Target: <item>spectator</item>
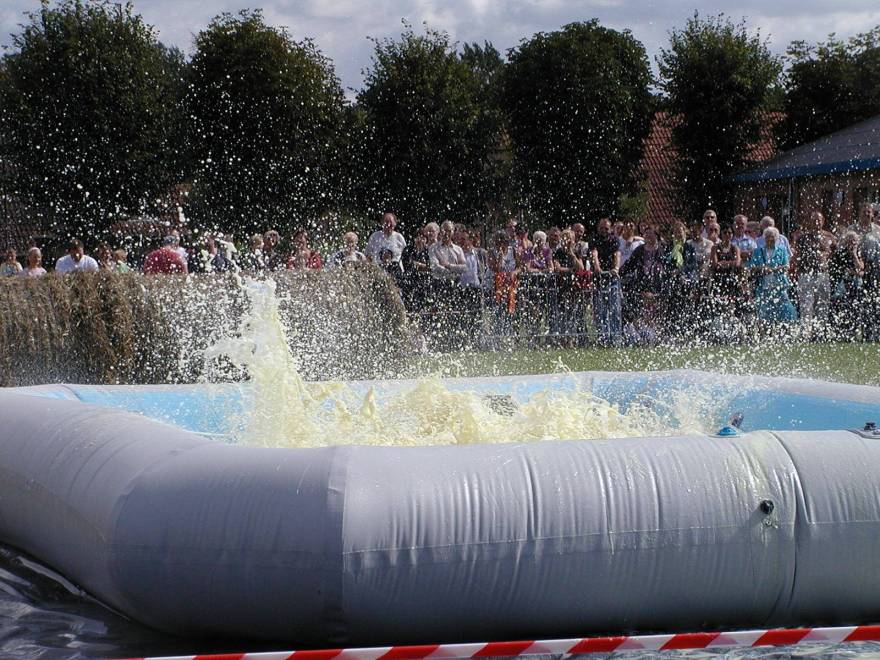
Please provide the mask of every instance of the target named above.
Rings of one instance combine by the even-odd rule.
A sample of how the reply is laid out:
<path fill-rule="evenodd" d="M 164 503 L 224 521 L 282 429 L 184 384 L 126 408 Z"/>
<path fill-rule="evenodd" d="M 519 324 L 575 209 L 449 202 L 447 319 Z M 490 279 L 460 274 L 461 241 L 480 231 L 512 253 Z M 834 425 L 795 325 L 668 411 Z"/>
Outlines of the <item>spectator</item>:
<path fill-rule="evenodd" d="M 510 217 L 507 221 L 505 226 L 505 230 L 510 244 L 514 246 L 516 239 L 516 231 L 518 224 L 518 220 L 514 217 Z"/>
<path fill-rule="evenodd" d="M 96 247 L 96 254 L 99 270 L 103 270 L 111 272 L 116 272 L 116 263 L 113 257 L 112 249 L 108 243 L 102 242 Z"/>
<path fill-rule="evenodd" d="M 237 265 L 229 259 L 221 248 L 218 240 L 221 235 L 214 236 L 213 234 L 207 233 L 202 237 L 202 247 L 193 250 L 188 263 L 188 272 L 206 273 L 215 272 L 219 273 L 237 270 Z"/>
<path fill-rule="evenodd" d="M 528 272 L 548 272 L 554 268 L 553 259 L 553 254 L 550 249 L 546 244 L 546 233 L 540 230 L 534 232 L 533 236 L 532 247 L 526 251 L 524 255 L 523 264 Z"/>
<path fill-rule="evenodd" d="M 775 227 L 767 226 L 762 235 L 763 245 L 754 252 L 749 264 L 752 271 L 758 278 L 755 294 L 755 300 L 758 318 L 765 322 L 772 323 L 793 321 L 797 320 L 797 313 L 789 298 L 788 292 L 790 284 L 787 274 L 790 252 L 777 243 L 779 232 Z"/>
<path fill-rule="evenodd" d="M 355 232 L 347 232 L 343 237 L 343 241 L 344 247 L 332 255 L 327 266 L 330 268 L 342 266 L 348 263 L 358 263 L 368 261 L 367 255 L 357 249 L 359 238 Z M 394 251 L 389 248 L 383 248 L 380 254 L 379 261 L 384 268 L 389 271 L 396 269 L 398 273 L 402 271 L 401 261 L 399 257 L 395 260 L 394 257 Z M 389 263 L 391 267 L 385 268 L 385 260 Z M 386 252 L 385 259 L 382 259 L 382 252 Z"/>
<path fill-rule="evenodd" d="M 462 274 L 459 282 L 462 286 L 480 288 L 484 286 L 484 280 L 487 268 L 485 251 L 475 246 L 472 232 L 466 230 L 460 235 L 463 245 L 461 246 L 465 261 L 465 269 Z"/>
<path fill-rule="evenodd" d="M 164 238 L 162 247 L 149 253 L 144 261 L 143 270 L 144 274 L 184 274 L 188 273 L 188 267 L 186 262 L 182 259 L 177 250 L 179 243 L 177 236 L 169 235 Z"/>
<path fill-rule="evenodd" d="M 860 253 L 864 263 L 864 274 L 862 296 L 862 305 L 864 332 L 863 339 L 870 341 L 880 341 L 880 292 L 880 236 L 872 233 L 863 237 L 860 243 Z"/>
<path fill-rule="evenodd" d="M 861 255 L 859 233 L 847 230 L 843 235 L 830 260 L 829 271 L 832 289 L 832 302 L 834 310 L 834 324 L 842 339 L 854 339 L 861 326 L 860 302 L 861 303 L 865 265 Z"/>
<path fill-rule="evenodd" d="M 425 239 L 427 249 L 430 249 L 437 242 L 440 229 L 440 226 L 435 222 L 429 222 L 423 227 L 422 233 Z"/>
<path fill-rule="evenodd" d="M 665 288 L 665 321 L 668 331 L 674 336 L 683 336 L 692 332 L 700 316 L 697 307 L 699 288 L 699 271 L 696 253 L 692 244 L 687 241 L 687 230 L 683 222 L 676 222 L 673 227 L 670 249 L 665 256 L 668 269 L 668 277 Z"/>
<path fill-rule="evenodd" d="M 454 230 L 454 224 L 450 221 L 444 221 L 440 228 L 440 240 L 429 248 L 429 253 L 431 272 L 435 278 L 457 282 L 466 268 L 464 255 L 461 248 L 452 242 L 452 238 Z"/>
<path fill-rule="evenodd" d="M 585 238 L 586 231 L 583 223 L 575 223 L 570 227 L 574 234 L 575 242 L 575 250 L 578 256 L 581 260 L 586 270 L 590 270 L 590 250 L 588 241 Z M 556 244 L 552 251 L 558 246 L 558 240 Z"/>
<path fill-rule="evenodd" d="M 701 229 L 700 236 L 708 239 L 709 227 L 714 224 L 718 224 L 717 213 L 712 209 L 706 209 L 702 217 Z"/>
<path fill-rule="evenodd" d="M 621 292 L 619 275 L 620 263 L 619 239 L 611 233 L 611 223 L 606 217 L 597 222 L 597 234 L 591 254 L 594 286 L 593 301 L 594 322 L 598 335 L 599 342 L 604 345 L 618 345 L 622 339 Z"/>
<path fill-rule="evenodd" d="M 714 246 L 720 242 L 721 229 L 720 225 L 716 222 L 708 225 L 706 231 L 706 236 L 712 243 Z"/>
<path fill-rule="evenodd" d="M 460 298 L 461 302 L 458 312 L 462 314 L 462 329 L 466 337 L 471 338 L 479 336 L 483 320 L 482 309 L 483 294 L 486 289 L 486 278 L 488 266 L 485 251 L 475 245 L 473 232 L 466 229 L 460 233 L 459 238 L 462 242 L 461 248 L 465 259 L 465 269 L 460 278 L 461 292 Z"/>
<path fill-rule="evenodd" d="M 239 254 L 234 239 L 234 233 L 227 233 L 225 234 L 217 234 L 216 239 L 217 249 L 231 262 L 233 266 L 232 270 L 236 271 L 240 270 L 238 263 Z"/>
<path fill-rule="evenodd" d="M 758 248 L 763 248 L 765 244 L 765 236 L 764 231 L 768 228 L 775 228 L 775 220 L 770 216 L 764 216 L 761 220 L 760 226 L 762 234 L 756 240 L 756 244 Z M 792 252 L 790 244 L 787 238 L 777 231 L 777 246 L 785 250 L 788 254 L 789 261 L 792 257 Z"/>
<path fill-rule="evenodd" d="M 688 241 L 694 252 L 695 265 L 696 269 L 700 276 L 708 274 L 711 258 L 711 253 L 715 243 L 708 237 L 712 224 L 707 227 L 699 223 L 694 223 L 691 228 L 690 237 Z"/>
<path fill-rule="evenodd" d="M 637 319 L 643 314 L 645 304 L 650 301 L 653 311 L 658 311 L 657 302 L 662 292 L 667 271 L 664 255 L 665 249 L 654 226 L 648 225 L 643 227 L 644 243 L 636 248 L 631 256 L 621 269 L 621 278 L 625 293 L 623 314 L 627 322 L 635 324 Z"/>
<path fill-rule="evenodd" d="M 733 233 L 731 227 L 725 227 L 721 233 L 721 239 L 719 243 L 713 246 L 710 257 L 712 280 L 712 293 L 716 303 L 723 307 L 724 302 L 737 300 L 742 292 L 740 272 L 742 265 L 742 259 L 740 251 L 733 242 Z"/>
<path fill-rule="evenodd" d="M 73 239 L 69 242 L 68 249 L 68 254 L 58 259 L 55 268 L 56 272 L 63 274 L 74 272 L 97 272 L 99 268 L 97 262 L 91 257 L 84 254 L 84 250 L 83 243 L 77 239 Z"/>
<path fill-rule="evenodd" d="M 560 246 L 561 240 L 561 232 L 560 228 L 556 226 L 552 226 L 547 232 L 547 245 L 549 249 L 553 252 Z"/>
<path fill-rule="evenodd" d="M 478 254 L 480 262 L 482 266 L 481 276 L 482 286 L 484 290 L 491 290 L 493 280 L 491 270 L 488 264 L 488 255 L 487 251 L 481 244 L 481 235 L 479 231 L 469 231 L 467 237 L 472 242 L 474 251 Z"/>
<path fill-rule="evenodd" d="M 181 244 L 181 237 L 180 233 L 178 229 L 171 229 L 168 235 L 176 238 L 177 242 L 175 250 L 183 261 L 186 263 L 188 259 L 188 255 L 187 251 Z"/>
<path fill-rule="evenodd" d="M 400 261 L 394 261 L 394 253 L 389 249 L 382 249 L 379 253 L 376 265 L 393 278 L 398 285 L 403 276 L 403 272 L 401 268 Z"/>
<path fill-rule="evenodd" d="M 562 336 L 564 345 L 570 345 L 575 335 L 579 335 L 580 325 L 576 313 L 577 307 L 575 297 L 578 293 L 575 289 L 575 279 L 578 272 L 584 270 L 583 263 L 577 255 L 574 241 L 575 237 L 573 232 L 569 229 L 561 231 L 561 246 L 553 253 L 553 268 L 557 277 L 557 308 L 555 315 L 551 309 L 551 334 Z"/>
<path fill-rule="evenodd" d="M 4 261 L 0 265 L 0 276 L 16 276 L 22 272 L 22 267 L 17 258 L 16 250 L 13 248 L 6 249 Z"/>
<path fill-rule="evenodd" d="M 515 249 L 519 251 L 520 256 L 523 262 L 526 258 L 527 253 L 529 253 L 532 247 L 532 243 L 529 239 L 528 235 L 528 231 L 526 227 L 522 225 L 518 225 L 515 229 L 515 241 L 514 245 Z"/>
<path fill-rule="evenodd" d="M 508 332 L 512 331 L 511 321 L 516 311 L 516 300 L 518 284 L 518 275 L 520 271 L 521 264 L 510 240 L 508 230 L 498 230 L 494 235 L 494 245 L 488 252 L 488 262 L 493 275 L 494 283 L 493 287 L 496 306 L 496 319 L 499 323 L 499 332 Z"/>
<path fill-rule="evenodd" d="M 323 264 L 320 254 L 310 248 L 307 232 L 303 229 L 297 229 L 292 236 L 292 244 L 293 250 L 287 262 L 287 269 L 294 270 L 320 270 Z"/>
<path fill-rule="evenodd" d="M 850 226 L 849 230 L 854 232 L 862 238 L 872 238 L 873 240 L 880 241 L 880 225 L 874 222 L 875 213 L 873 204 L 865 202 L 860 205 L 857 222 Z"/>
<path fill-rule="evenodd" d="M 620 254 L 620 265 L 623 266 L 630 257 L 635 249 L 644 243 L 643 238 L 635 236 L 635 223 L 631 221 L 627 221 L 623 225 L 620 235 L 618 239 Z"/>
<path fill-rule="evenodd" d="M 405 249 L 402 257 L 405 272 L 430 272 L 430 265 L 429 248 L 433 241 L 429 244 L 427 236 L 428 225 L 426 225 L 421 231 L 417 233 L 413 245 L 409 246 Z"/>
<path fill-rule="evenodd" d="M 269 271 L 277 271 L 284 267 L 286 262 L 278 246 L 280 242 L 280 234 L 274 229 L 265 232 L 263 236 L 263 245 L 262 250 L 265 269 Z"/>
<path fill-rule="evenodd" d="M 127 262 L 128 252 L 123 248 L 119 248 L 113 251 L 114 260 L 116 265 L 116 272 L 121 273 L 127 273 L 132 271 L 131 267 Z M 186 264 L 186 258 L 182 257 L 182 258 Z M 184 250 L 184 256 L 186 253 Z"/>
<path fill-rule="evenodd" d="M 37 247 L 32 247 L 27 251 L 27 265 L 17 274 L 22 277 L 38 277 L 46 275 L 46 270 L 41 266 L 42 255 L 41 250 Z"/>
<path fill-rule="evenodd" d="M 406 247 L 406 242 L 403 236 L 395 231 L 397 219 L 394 213 L 387 212 L 383 214 L 381 221 L 381 229 L 372 233 L 368 240 L 365 250 L 366 257 L 372 262 L 378 262 L 379 253 L 383 250 L 390 250 L 392 254 L 392 262 L 396 264 L 401 271 L 403 270 L 402 255 Z"/>
<path fill-rule="evenodd" d="M 425 228 L 416 235 L 412 245 L 408 246 L 403 253 L 402 260 L 404 264 L 403 297 L 410 307 L 421 310 L 426 301 L 430 277 L 430 260 L 427 241 L 425 235 Z"/>
<path fill-rule="evenodd" d="M 732 242 L 735 247 L 739 250 L 743 262 L 750 260 L 752 255 L 757 248 L 757 244 L 753 238 L 747 233 L 748 223 L 748 217 L 739 213 L 739 215 L 734 216 L 734 226 Z"/>
<path fill-rule="evenodd" d="M 830 299 L 830 282 L 828 274 L 828 266 L 831 253 L 831 243 L 823 233 L 824 217 L 817 211 L 812 211 L 808 216 L 795 242 L 796 256 L 794 263 L 794 270 L 797 276 L 797 287 L 801 321 L 806 336 L 815 336 L 825 325 L 828 319 Z"/>
<path fill-rule="evenodd" d="M 264 236 L 260 234 L 253 234 L 250 238 L 247 252 L 240 256 L 240 264 L 241 269 L 249 272 L 258 273 L 266 270 L 266 259 L 263 248 L 264 246 Z"/>

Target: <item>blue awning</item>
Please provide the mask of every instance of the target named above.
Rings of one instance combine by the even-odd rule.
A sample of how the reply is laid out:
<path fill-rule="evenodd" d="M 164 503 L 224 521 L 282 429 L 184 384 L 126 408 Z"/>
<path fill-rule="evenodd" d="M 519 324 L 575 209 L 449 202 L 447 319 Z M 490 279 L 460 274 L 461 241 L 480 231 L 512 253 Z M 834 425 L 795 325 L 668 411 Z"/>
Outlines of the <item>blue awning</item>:
<path fill-rule="evenodd" d="M 809 176 L 842 174 L 880 169 L 880 115 L 874 117 L 780 154 L 759 167 L 732 177 L 733 182 L 756 182 L 795 178 Z"/>

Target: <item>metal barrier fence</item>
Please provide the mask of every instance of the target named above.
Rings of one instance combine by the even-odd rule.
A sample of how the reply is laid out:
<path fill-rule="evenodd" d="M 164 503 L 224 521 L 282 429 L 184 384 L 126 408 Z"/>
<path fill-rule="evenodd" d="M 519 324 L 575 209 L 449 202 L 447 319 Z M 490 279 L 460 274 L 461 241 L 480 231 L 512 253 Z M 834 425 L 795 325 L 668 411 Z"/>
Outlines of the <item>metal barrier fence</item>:
<path fill-rule="evenodd" d="M 580 347 L 603 342 L 595 325 L 593 315 L 594 291 L 601 283 L 595 282 L 588 288 L 562 284 L 554 273 L 524 273 L 519 274 L 512 311 L 493 288 L 459 286 L 455 282 L 424 277 L 421 282 L 400 281 L 404 302 L 411 320 L 418 325 L 426 348 L 438 351 L 467 349 L 488 350 L 510 347 Z M 716 294 L 710 278 L 692 282 L 669 286 L 660 298 L 656 330 L 646 331 L 638 326 L 642 302 L 640 293 L 623 283 L 620 333 L 614 344 L 691 343 L 746 343 L 769 329 L 758 321 L 753 298 L 746 293 L 733 298 Z M 779 324 L 777 334 L 793 338 L 845 341 L 880 341 L 880 291 L 865 290 L 856 297 L 831 301 L 825 322 Z M 792 286 L 790 298 L 797 305 L 797 286 Z"/>
<path fill-rule="evenodd" d="M 554 273 L 521 273 L 517 279 L 512 305 L 508 296 L 500 296 L 494 288 L 461 286 L 453 282 L 426 278 L 421 282 L 402 282 L 403 298 L 411 319 L 417 323 L 428 346 L 434 350 L 452 350 L 462 348 L 490 350 L 508 346 L 528 347 L 562 345 L 567 346 L 583 346 L 590 342 L 594 335 L 590 315 L 590 289 L 561 286 Z"/>

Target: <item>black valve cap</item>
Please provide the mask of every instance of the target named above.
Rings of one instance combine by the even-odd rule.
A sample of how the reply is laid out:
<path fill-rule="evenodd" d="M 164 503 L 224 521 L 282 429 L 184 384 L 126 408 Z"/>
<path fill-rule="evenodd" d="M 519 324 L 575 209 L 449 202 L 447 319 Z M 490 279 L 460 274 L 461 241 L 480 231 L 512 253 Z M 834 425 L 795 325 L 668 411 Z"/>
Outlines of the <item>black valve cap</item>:
<path fill-rule="evenodd" d="M 761 500 L 759 507 L 762 513 L 766 515 L 769 515 L 773 513 L 775 506 L 772 500 Z"/>

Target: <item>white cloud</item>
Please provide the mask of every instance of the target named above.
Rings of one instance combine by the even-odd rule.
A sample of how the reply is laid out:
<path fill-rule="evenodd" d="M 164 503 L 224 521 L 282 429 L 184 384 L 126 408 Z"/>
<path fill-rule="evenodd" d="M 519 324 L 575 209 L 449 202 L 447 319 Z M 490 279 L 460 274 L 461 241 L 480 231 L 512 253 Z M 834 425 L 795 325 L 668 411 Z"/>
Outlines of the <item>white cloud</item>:
<path fill-rule="evenodd" d="M 615 29 L 630 29 L 644 44 L 651 58 L 667 43 L 669 30 L 683 25 L 694 12 L 694 3 L 675 0 L 504 0 L 375 0 L 369 4 L 356 0 L 265 0 L 262 4 L 266 18 L 273 24 L 286 26 L 295 38 L 311 37 L 334 62 L 345 87 L 356 88 L 361 85 L 361 71 L 370 64 L 372 45 L 367 37 L 393 37 L 400 34 L 404 18 L 418 30 L 425 21 L 432 27 L 445 30 L 458 42 L 491 40 L 502 52 L 538 31 L 551 31 L 567 23 L 598 18 L 602 24 Z M 699 3 L 702 15 L 724 13 L 735 19 L 745 16 L 749 27 L 761 29 L 775 52 L 782 53 L 791 40 L 821 41 L 832 30 L 844 38 L 880 24 L 880 11 L 875 0 L 778 0 L 770 3 L 765 0 L 709 0 Z M 192 37 L 221 11 L 236 11 L 247 4 L 237 0 L 216 0 L 209 5 L 197 0 L 138 0 L 136 8 L 148 22 L 156 26 L 163 41 L 191 51 Z M 0 44 L 8 46 L 12 41 L 8 34 L 19 32 L 18 24 L 24 21 L 23 12 L 40 8 L 37 0 L 6 0 L 0 12 Z"/>

